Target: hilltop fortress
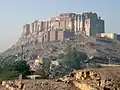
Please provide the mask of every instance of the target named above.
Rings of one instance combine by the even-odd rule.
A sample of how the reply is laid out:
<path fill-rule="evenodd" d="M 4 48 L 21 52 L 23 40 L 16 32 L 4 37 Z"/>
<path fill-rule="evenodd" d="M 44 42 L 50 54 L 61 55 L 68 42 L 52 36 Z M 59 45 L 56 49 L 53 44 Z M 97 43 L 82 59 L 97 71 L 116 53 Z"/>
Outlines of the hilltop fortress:
<path fill-rule="evenodd" d="M 73 37 L 75 35 L 81 35 L 79 34 L 86 36 L 95 36 L 96 34 L 103 33 L 105 32 L 104 25 L 104 20 L 101 19 L 101 17 L 97 17 L 99 16 L 95 13 L 90 12 L 86 12 L 86 13 L 79 14 L 71 13 L 62 13 L 55 17 L 52 17 L 51 19 L 44 21 L 40 21 L 36 20 L 33 22 L 32 23 L 23 25 L 23 34 L 27 36 L 28 35 L 30 35 L 34 33 L 38 34 L 39 38 L 40 36 L 39 41 L 43 42 L 48 41 L 61 40 L 61 41 L 70 37 Z"/>

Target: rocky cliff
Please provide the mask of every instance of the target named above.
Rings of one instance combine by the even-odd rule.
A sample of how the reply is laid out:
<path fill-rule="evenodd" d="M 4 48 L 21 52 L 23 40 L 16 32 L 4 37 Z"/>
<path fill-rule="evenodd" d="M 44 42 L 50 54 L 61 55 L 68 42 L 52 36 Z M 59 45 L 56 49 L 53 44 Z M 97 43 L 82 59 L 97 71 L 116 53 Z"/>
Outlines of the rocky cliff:
<path fill-rule="evenodd" d="M 95 37 L 91 37 L 85 38 L 82 36 L 76 36 L 72 38 L 69 40 L 59 41 L 45 42 L 43 43 L 39 42 L 39 34 L 35 33 L 31 34 L 33 35 L 22 35 L 16 44 L 14 45 L 10 48 L 5 51 L 0 55 L 2 60 L 6 58 L 12 56 L 10 55 L 17 57 L 15 58 L 20 58 L 21 56 L 21 45 L 23 45 L 23 48 L 24 58 L 29 61 L 34 59 L 37 57 L 35 56 L 45 57 L 43 58 L 50 56 L 56 56 L 61 54 L 65 54 L 68 47 L 73 47 L 80 51 L 87 53 L 89 57 L 94 57 L 92 56 L 99 57 L 116 58 L 120 58 L 120 54 L 119 56 L 120 50 L 120 43 L 119 41 L 106 38 Z"/>

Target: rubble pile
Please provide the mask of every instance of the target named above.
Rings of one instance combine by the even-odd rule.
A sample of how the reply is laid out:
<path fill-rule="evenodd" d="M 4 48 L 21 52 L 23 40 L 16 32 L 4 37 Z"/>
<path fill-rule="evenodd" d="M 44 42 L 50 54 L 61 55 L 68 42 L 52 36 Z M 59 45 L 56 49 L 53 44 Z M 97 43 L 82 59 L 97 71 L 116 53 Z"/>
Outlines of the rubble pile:
<path fill-rule="evenodd" d="M 120 88 L 120 84 L 119 82 L 120 78 L 119 73 L 120 75 L 120 69 L 119 67 L 115 67 L 109 68 L 111 67 L 107 68 L 109 67 L 105 68 L 90 69 L 78 70 L 71 73 L 72 75 L 72 76 L 70 75 L 67 77 L 57 79 L 56 81 L 68 82 L 69 84 L 69 82 L 73 83 L 73 85 L 81 89 L 82 90 L 119 90 Z"/>
<path fill-rule="evenodd" d="M 78 89 L 73 86 L 66 84 L 65 84 L 62 82 L 56 82 L 53 80 L 24 80 L 20 81 L 14 80 L 16 81 L 4 81 L 2 82 L 2 86 L 3 86 L 9 90 L 80 90 Z"/>
<path fill-rule="evenodd" d="M 22 90 L 24 88 L 24 84 L 20 81 L 14 80 L 16 81 L 2 81 L 2 86 L 6 88 L 8 90 Z"/>

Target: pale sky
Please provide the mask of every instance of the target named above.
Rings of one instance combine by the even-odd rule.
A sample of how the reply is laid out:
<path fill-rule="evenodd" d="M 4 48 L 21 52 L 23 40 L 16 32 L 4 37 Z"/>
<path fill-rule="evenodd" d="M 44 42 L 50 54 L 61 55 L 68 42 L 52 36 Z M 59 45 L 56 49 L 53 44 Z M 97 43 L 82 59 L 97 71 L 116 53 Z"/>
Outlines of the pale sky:
<path fill-rule="evenodd" d="M 22 25 L 27 23 L 31 23 L 34 20 L 46 20 L 53 16 L 56 16 L 58 13 L 63 12 L 73 12 L 77 13 L 90 12 L 95 12 L 105 20 L 105 26 L 106 32 L 113 32 L 120 33 L 119 31 L 120 29 L 120 8 L 120 0 L 0 0 L 0 52 L 4 51 L 6 49 L 12 45 L 16 43 L 20 36 L 22 31 Z"/>

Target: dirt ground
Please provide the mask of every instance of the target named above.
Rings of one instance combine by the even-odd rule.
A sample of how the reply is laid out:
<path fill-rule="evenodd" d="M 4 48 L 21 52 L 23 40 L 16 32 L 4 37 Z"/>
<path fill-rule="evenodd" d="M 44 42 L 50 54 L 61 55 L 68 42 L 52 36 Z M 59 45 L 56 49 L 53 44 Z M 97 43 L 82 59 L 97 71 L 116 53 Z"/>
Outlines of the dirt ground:
<path fill-rule="evenodd" d="M 44 80 L 24 80 L 23 82 L 25 85 L 24 89 L 27 90 L 80 90 L 74 87 L 74 86 L 70 84 L 66 84 L 62 82 L 57 82 L 54 80 L 46 80 L 42 79 Z"/>
<path fill-rule="evenodd" d="M 5 88 L 1 85 L 0 86 L 0 90 L 9 90 Z"/>

